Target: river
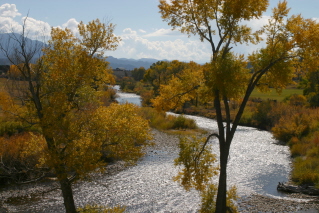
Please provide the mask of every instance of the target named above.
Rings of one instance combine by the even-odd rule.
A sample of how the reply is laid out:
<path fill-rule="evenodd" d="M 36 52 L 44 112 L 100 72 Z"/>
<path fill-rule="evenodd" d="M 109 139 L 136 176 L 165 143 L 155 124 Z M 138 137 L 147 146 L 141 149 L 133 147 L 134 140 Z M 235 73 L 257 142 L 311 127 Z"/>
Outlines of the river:
<path fill-rule="evenodd" d="M 117 91 L 118 97 L 115 99 L 121 104 L 126 103 L 126 102 L 135 104 L 139 106 L 141 106 L 141 101 L 140 96 L 133 93 L 129 93 L 119 92 L 120 88 L 118 85 L 115 85 L 113 88 L 118 91 L 118 93 Z"/>
<path fill-rule="evenodd" d="M 229 163 L 228 166 L 228 181 L 230 185 L 237 185 L 239 195 L 243 196 L 255 193 L 264 195 L 284 197 L 286 195 L 277 191 L 276 188 L 278 182 L 287 182 L 291 171 L 291 162 L 289 148 L 286 146 L 279 145 L 270 132 L 266 131 L 262 131 L 255 128 L 239 126 L 236 132 L 231 146 Z M 215 120 L 197 116 L 185 115 L 186 117 L 194 119 L 198 127 L 206 129 L 212 132 L 216 132 L 218 128 Z M 119 93 L 120 98 L 129 97 L 127 100 L 129 100 L 135 103 L 139 101 L 139 96 L 127 93 Z M 218 145 L 217 139 L 211 139 L 213 146 L 213 153 L 218 154 Z"/>
<path fill-rule="evenodd" d="M 85 181 L 74 185 L 74 191 L 75 201 L 78 206 L 82 206 L 87 203 L 104 205 L 108 204 L 113 205 L 122 205 L 127 206 L 127 212 L 196 212 L 200 199 L 196 191 L 191 191 L 187 192 L 175 182 L 171 179 L 179 171 L 173 166 L 173 161 L 177 156 L 177 151 L 163 150 L 157 150 L 156 154 L 147 154 L 137 165 L 124 170 L 113 176 L 102 176 L 91 182 Z M 277 192 L 276 187 L 278 183 L 288 181 L 291 170 L 290 154 L 287 146 L 278 145 L 276 141 L 269 132 L 247 127 L 238 127 L 231 148 L 228 170 L 228 181 L 229 185 L 237 185 L 239 196 L 244 197 L 255 193 L 275 197 L 279 197 L 286 199 L 284 194 Z M 6 204 L 8 209 L 13 212 L 64 212 L 60 191 L 56 190 L 49 193 L 33 197 L 27 194 L 20 199 L 29 201 L 14 205 Z M 207 129 L 212 132 L 217 130 L 217 125 L 214 120 L 195 116 L 186 116 L 195 120 L 199 127 Z M 133 94 L 123 93 L 118 93 L 120 102 L 126 101 L 140 104 L 139 96 Z M 217 153 L 216 148 L 218 145 L 216 139 L 212 139 L 213 147 L 213 152 Z M 23 187 L 19 187 L 11 191 L 24 193 Z M 33 187 L 36 193 L 36 187 L 45 187 L 40 184 Z"/>
<path fill-rule="evenodd" d="M 270 132 L 265 131 L 261 131 L 255 128 L 245 127 L 239 126 L 237 130 L 231 147 L 230 156 L 228 167 L 228 181 L 229 185 L 236 185 L 239 196 L 248 196 L 252 194 L 258 194 L 276 197 L 286 198 L 286 194 L 282 194 L 276 190 L 278 182 L 287 182 L 291 171 L 291 162 L 289 148 L 286 146 L 279 145 Z M 171 179 L 177 171 L 173 164 L 173 159 L 177 157 L 177 153 L 162 153 L 163 156 L 156 159 L 152 157 L 146 157 L 135 167 L 121 173 L 113 179 L 114 184 L 126 189 L 131 189 L 130 192 L 125 191 L 122 193 L 130 193 L 130 198 L 121 198 L 116 200 L 122 203 L 141 203 L 133 207 L 134 211 L 140 212 L 150 211 L 155 208 L 157 212 L 171 211 L 184 212 L 192 212 L 199 207 L 195 204 L 200 200 L 195 192 L 186 192 L 180 187 L 174 183 Z M 212 132 L 217 131 L 217 123 L 211 119 L 195 116 L 185 115 L 188 117 L 194 119 L 199 127 L 207 129 Z M 128 97 L 133 103 L 139 101 L 139 97 L 133 94 L 123 93 L 119 93 L 121 98 Z M 216 139 L 212 139 L 214 153 L 218 154 L 218 145 Z M 113 193 L 118 193 L 116 189 Z"/>

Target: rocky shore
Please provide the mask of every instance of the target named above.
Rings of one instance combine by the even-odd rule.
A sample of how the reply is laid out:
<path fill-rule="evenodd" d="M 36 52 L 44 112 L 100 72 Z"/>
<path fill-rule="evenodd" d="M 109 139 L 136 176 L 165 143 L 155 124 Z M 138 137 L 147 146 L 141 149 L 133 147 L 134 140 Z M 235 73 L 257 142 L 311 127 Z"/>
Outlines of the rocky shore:
<path fill-rule="evenodd" d="M 59 191 L 58 186 L 54 181 L 49 181 L 44 183 L 40 183 L 8 188 L 0 189 L 0 212 L 46 212 L 46 208 L 36 205 L 40 205 L 43 199 L 56 199 L 49 208 L 53 212 L 63 212 L 63 206 Z M 319 198 L 297 194 L 291 194 L 285 198 L 271 197 L 255 194 L 244 197 L 241 197 L 238 201 L 238 206 L 239 212 L 318 212 L 319 206 Z M 167 134 L 153 129 L 154 145 L 146 149 L 146 156 L 156 155 L 156 152 L 162 152 L 174 154 L 178 154 L 178 144 L 179 140 L 177 135 Z M 101 177 L 117 175 L 121 171 L 127 169 L 122 162 L 119 162 L 114 164 L 109 165 L 106 174 L 97 174 L 93 175 L 93 180 Z M 80 189 L 81 184 L 88 184 L 85 182 L 83 183 L 79 182 L 74 185 L 75 191 Z M 37 206 L 36 211 L 28 209 L 31 202 L 33 206 Z"/>
<path fill-rule="evenodd" d="M 251 195 L 247 197 L 241 198 L 238 202 L 238 206 L 239 212 L 251 213 L 264 212 L 272 212 L 281 213 L 285 212 L 296 213 L 296 212 L 303 213 L 312 213 L 319 212 L 319 199 L 315 197 L 307 197 L 303 195 L 298 194 L 288 196 L 292 199 L 286 198 L 276 198 L 255 194 L 256 195 Z"/>

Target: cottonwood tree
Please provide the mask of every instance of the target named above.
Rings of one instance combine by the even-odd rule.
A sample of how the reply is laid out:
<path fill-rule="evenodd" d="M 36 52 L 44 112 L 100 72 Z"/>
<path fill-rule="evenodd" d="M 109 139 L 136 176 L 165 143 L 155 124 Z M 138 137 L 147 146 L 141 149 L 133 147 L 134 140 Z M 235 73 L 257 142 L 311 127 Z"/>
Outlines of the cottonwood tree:
<path fill-rule="evenodd" d="M 159 61 L 155 63 L 152 64 L 150 68 L 146 70 L 144 77 L 144 82 L 150 83 L 150 84 L 153 88 L 155 95 L 158 95 L 159 89 L 161 84 L 167 84 L 168 80 L 170 79 L 172 75 L 176 75 L 177 74 L 187 66 L 187 63 L 178 61 L 179 60 L 174 60 L 170 62 L 166 61 Z"/>
<path fill-rule="evenodd" d="M 21 98 L 27 106 L 28 114 L 34 114 L 32 124 L 37 126 L 46 143 L 46 163 L 55 173 L 60 184 L 64 201 L 66 212 L 76 212 L 71 184 L 75 180 L 85 177 L 90 172 L 104 169 L 105 163 L 101 160 L 103 155 L 107 154 L 107 157 L 121 158 L 130 163 L 134 163 L 139 157 L 143 155 L 142 148 L 150 137 L 147 121 L 138 116 L 134 111 L 138 110 L 132 105 L 113 105 L 106 107 L 102 105 L 101 97 L 106 84 L 111 84 L 114 80 L 111 69 L 103 56 L 105 50 L 114 50 L 120 39 L 113 34 L 114 25 L 101 23 L 98 19 L 90 22 L 86 25 L 82 22 L 78 25 L 80 37 L 76 37 L 69 29 L 51 28 L 51 38 L 43 51 L 43 56 L 40 57 L 35 65 L 31 65 L 31 59 L 34 59 L 33 49 L 25 45 L 25 30 L 20 37 L 12 37 L 19 43 L 13 50 L 6 49 L 4 45 L 0 47 L 14 66 L 15 72 L 20 74 L 23 86 L 16 89 L 23 92 Z M 25 119 L 19 114 L 15 115 L 20 118 Z"/>
<path fill-rule="evenodd" d="M 160 0 L 159 7 L 163 20 L 175 29 L 189 35 L 198 35 L 201 41 L 209 42 L 211 49 L 211 62 L 193 72 L 186 71 L 184 75 L 173 77 L 169 84 L 160 86 L 160 95 L 153 100 L 153 104 L 158 108 L 167 110 L 178 103 L 180 107 L 183 101 L 187 101 L 196 93 L 200 94 L 205 98 L 213 101 L 218 125 L 218 132 L 209 136 L 218 138 L 219 144 L 219 159 L 220 169 L 215 208 L 206 209 L 206 212 L 227 212 L 227 165 L 229 157 L 229 152 L 232 141 L 247 102 L 253 90 L 257 87 L 262 91 L 266 91 L 273 86 L 279 93 L 292 79 L 294 68 L 298 63 L 302 63 L 303 70 L 314 71 L 318 68 L 319 24 L 314 20 L 302 18 L 300 14 L 288 17 L 287 1 L 279 2 L 277 7 L 272 10 L 273 13 L 267 24 L 258 31 L 254 32 L 245 23 L 255 19 L 260 19 L 268 6 L 268 0 L 243 0 L 239 1 L 229 0 Z M 232 47 L 239 44 L 256 44 L 262 41 L 262 35 L 266 37 L 263 47 L 246 56 L 232 52 Z M 231 121 L 229 102 L 235 99 L 240 101 L 240 106 L 234 119 Z M 202 152 L 197 152 L 198 157 L 193 158 L 194 162 L 199 160 Z M 208 139 L 202 146 L 203 151 L 207 148 Z M 251 69 L 246 65 L 250 61 Z"/>
<path fill-rule="evenodd" d="M 132 73 L 132 77 L 133 77 L 135 81 L 141 81 L 144 77 L 144 75 L 146 71 L 144 67 L 139 67 L 141 68 L 135 68 L 131 71 Z"/>

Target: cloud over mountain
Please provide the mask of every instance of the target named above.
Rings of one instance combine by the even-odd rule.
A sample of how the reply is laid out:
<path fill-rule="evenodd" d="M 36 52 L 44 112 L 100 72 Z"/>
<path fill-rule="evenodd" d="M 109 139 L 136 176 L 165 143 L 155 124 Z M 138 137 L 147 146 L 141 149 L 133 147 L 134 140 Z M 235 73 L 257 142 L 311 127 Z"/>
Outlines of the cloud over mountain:
<path fill-rule="evenodd" d="M 180 32 L 175 32 L 168 29 L 162 29 L 146 35 L 142 34 L 130 28 L 123 29 L 123 34 L 119 35 L 122 39 L 117 51 L 113 53 L 116 57 L 120 57 L 120 55 L 124 55 L 128 58 L 152 58 L 173 60 L 190 61 L 192 60 L 197 61 L 205 61 L 202 59 L 210 60 L 210 52 L 208 48 L 207 44 L 201 42 L 196 40 L 189 39 L 183 40 L 177 37 L 174 39 L 164 39 L 160 36 L 166 35 L 179 33 Z"/>
<path fill-rule="evenodd" d="M 119 21 L 120 24 L 115 29 L 116 36 L 120 36 L 122 39 L 116 51 L 108 51 L 105 55 L 111 55 L 117 58 L 131 58 L 135 59 L 146 58 L 154 58 L 160 60 L 164 59 L 186 61 L 194 61 L 200 63 L 209 62 L 211 55 L 211 49 L 208 42 L 200 42 L 199 37 L 195 36 L 188 37 L 187 35 L 181 33 L 177 30 L 171 30 L 168 25 L 159 25 L 158 23 L 151 26 L 141 21 L 142 25 L 135 25 L 123 15 Z M 21 14 L 15 4 L 4 4 L 0 6 L 0 33 L 7 33 L 12 32 L 21 33 L 23 22 L 26 14 Z M 33 17 L 32 18 L 32 11 L 26 21 L 27 26 L 28 36 L 31 39 L 48 40 L 50 36 L 51 25 L 45 21 L 47 19 L 39 20 Z M 80 21 L 79 16 L 76 18 L 71 18 L 74 13 L 70 13 L 66 22 L 58 23 L 59 24 L 53 27 L 69 28 L 77 34 L 77 26 Z M 258 45 L 241 45 L 235 46 L 232 50 L 238 53 L 246 54 L 263 46 L 263 42 Z M 259 30 L 263 25 L 268 23 L 269 16 L 264 16 L 260 19 L 258 19 L 245 23 L 246 24 L 255 30 Z M 118 24 L 116 20 L 115 20 L 114 24 Z M 43 35 L 45 39 L 41 39 Z M 162 22 L 159 16 L 158 19 Z"/>

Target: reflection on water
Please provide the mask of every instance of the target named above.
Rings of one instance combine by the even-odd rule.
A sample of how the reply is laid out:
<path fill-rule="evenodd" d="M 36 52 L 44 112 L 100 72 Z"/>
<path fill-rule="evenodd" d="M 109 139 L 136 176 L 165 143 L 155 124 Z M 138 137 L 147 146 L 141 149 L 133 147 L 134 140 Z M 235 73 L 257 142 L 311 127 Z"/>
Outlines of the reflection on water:
<path fill-rule="evenodd" d="M 154 150 L 146 155 L 137 165 L 110 177 L 101 176 L 93 182 L 86 182 L 74 185 L 74 193 L 77 206 L 82 206 L 88 203 L 93 203 L 103 205 L 122 205 L 127 206 L 127 212 L 196 212 L 200 199 L 196 191 L 187 192 L 175 182 L 171 178 L 176 175 L 178 170 L 173 166 L 173 161 L 177 156 L 177 150 L 172 150 L 163 148 L 162 150 Z M 229 185 L 237 185 L 239 196 L 245 196 L 254 193 L 273 196 L 285 196 L 277 193 L 276 186 L 278 182 L 287 181 L 290 171 L 290 160 L 288 147 L 277 145 L 271 134 L 265 131 L 260 131 L 256 129 L 247 127 L 238 127 L 231 148 L 228 170 L 228 181 Z M 30 212 L 63 212 L 63 206 L 59 190 L 51 193 L 43 195 L 42 200 L 38 202 L 29 203 L 23 206 L 17 207 L 12 207 L 15 212 L 23 212 L 23 209 L 30 209 Z M 217 130 L 217 125 L 215 121 L 210 119 L 193 116 L 188 116 L 196 121 L 199 127 L 215 131 Z M 119 93 L 120 99 L 129 101 L 133 100 L 136 101 L 136 95 Z M 213 147 L 213 152 L 218 153 L 218 145 L 216 139 L 212 139 Z"/>
<path fill-rule="evenodd" d="M 119 96 L 115 99 L 121 104 L 126 103 L 126 102 L 135 104 L 139 106 L 141 106 L 141 101 L 140 96 L 133 93 L 126 93 L 120 92 L 120 88 L 119 85 L 116 85 L 112 87 L 117 90 L 117 95 Z"/>
<path fill-rule="evenodd" d="M 121 104 L 126 103 L 126 102 L 135 104 L 139 106 L 141 106 L 141 103 L 140 96 L 130 93 L 118 93 L 119 95 L 119 97 L 115 99 Z"/>

